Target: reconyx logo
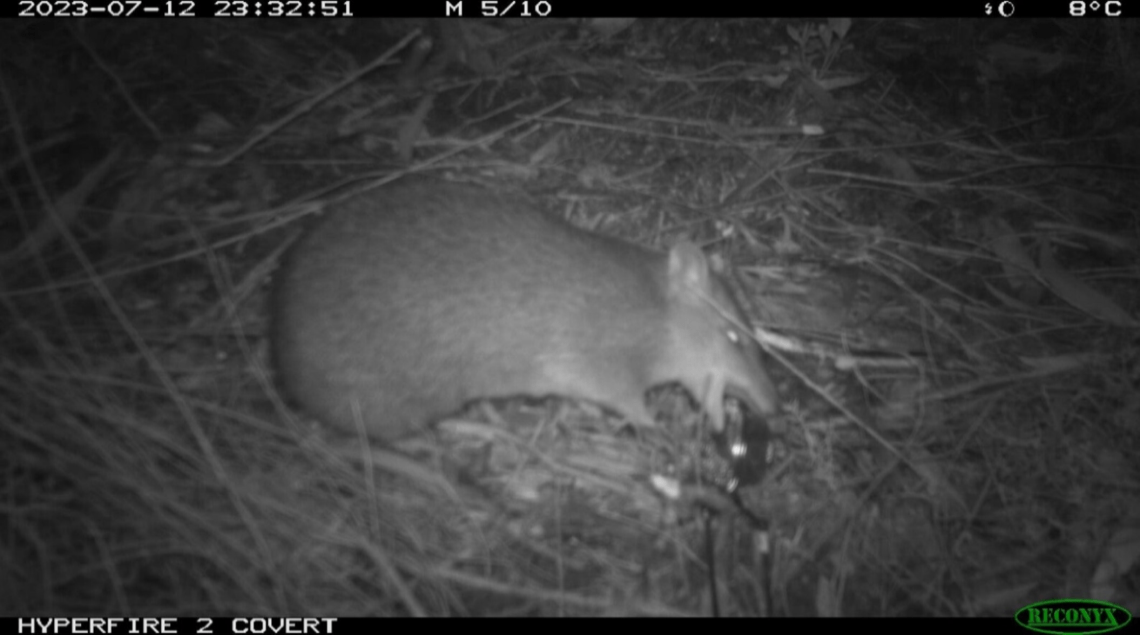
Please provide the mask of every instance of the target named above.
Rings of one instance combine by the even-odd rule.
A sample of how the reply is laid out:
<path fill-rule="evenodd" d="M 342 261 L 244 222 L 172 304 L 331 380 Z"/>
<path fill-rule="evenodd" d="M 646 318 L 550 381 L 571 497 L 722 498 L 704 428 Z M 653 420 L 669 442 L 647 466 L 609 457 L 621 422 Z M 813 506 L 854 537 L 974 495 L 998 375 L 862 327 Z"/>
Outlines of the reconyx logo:
<path fill-rule="evenodd" d="M 1027 629 L 1040 633 L 1052 635 L 1091 635 L 1110 632 L 1121 628 L 1130 622 L 1131 616 L 1127 610 L 1115 604 L 1095 600 L 1065 599 L 1039 602 L 1022 608 L 1015 615 L 1015 620 Z"/>

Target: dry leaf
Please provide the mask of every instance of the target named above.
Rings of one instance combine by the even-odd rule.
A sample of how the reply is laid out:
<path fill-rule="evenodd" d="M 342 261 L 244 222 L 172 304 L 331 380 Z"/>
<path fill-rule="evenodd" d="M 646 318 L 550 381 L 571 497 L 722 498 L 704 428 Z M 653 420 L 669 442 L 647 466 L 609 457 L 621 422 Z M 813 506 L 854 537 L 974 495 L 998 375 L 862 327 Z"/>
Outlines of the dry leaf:
<path fill-rule="evenodd" d="M 1039 255 L 1040 272 L 1052 291 L 1069 303 L 1093 317 L 1116 326 L 1137 327 L 1140 323 L 1106 296 L 1088 286 L 1060 266 L 1053 258 L 1048 245 L 1044 245 Z"/>

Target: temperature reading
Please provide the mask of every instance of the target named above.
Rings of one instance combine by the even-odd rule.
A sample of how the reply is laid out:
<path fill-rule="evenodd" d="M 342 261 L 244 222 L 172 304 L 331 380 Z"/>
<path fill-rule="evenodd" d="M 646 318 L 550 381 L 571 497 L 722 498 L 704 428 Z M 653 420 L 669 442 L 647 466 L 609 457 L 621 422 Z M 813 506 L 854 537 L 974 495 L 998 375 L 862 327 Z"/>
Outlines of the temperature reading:
<path fill-rule="evenodd" d="M 1107 0 L 1103 2 L 1095 0 L 1091 2 L 1087 2 L 1083 0 L 1076 0 L 1069 3 L 1069 16 L 1074 17 L 1097 16 L 1118 17 L 1122 17 L 1122 4 L 1120 0 Z"/>

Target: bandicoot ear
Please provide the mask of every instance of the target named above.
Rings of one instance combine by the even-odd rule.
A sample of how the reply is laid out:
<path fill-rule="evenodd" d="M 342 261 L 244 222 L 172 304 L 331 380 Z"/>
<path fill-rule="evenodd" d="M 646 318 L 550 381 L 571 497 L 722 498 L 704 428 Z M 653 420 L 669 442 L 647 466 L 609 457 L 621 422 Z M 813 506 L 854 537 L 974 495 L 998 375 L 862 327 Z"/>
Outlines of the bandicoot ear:
<path fill-rule="evenodd" d="M 683 241 L 675 245 L 670 249 L 668 257 L 668 277 L 671 291 L 676 292 L 685 289 L 698 292 L 702 292 L 709 288 L 709 263 L 705 255 L 698 246 L 691 242 Z"/>

